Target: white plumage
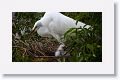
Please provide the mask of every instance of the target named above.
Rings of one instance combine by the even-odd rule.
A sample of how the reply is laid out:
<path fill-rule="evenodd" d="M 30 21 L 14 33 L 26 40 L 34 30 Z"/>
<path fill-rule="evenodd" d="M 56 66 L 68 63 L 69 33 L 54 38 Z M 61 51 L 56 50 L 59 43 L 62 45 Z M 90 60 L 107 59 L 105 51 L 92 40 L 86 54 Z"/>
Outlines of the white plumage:
<path fill-rule="evenodd" d="M 36 31 L 37 31 L 37 33 L 43 37 L 49 37 L 53 36 L 56 40 L 57 39 L 58 42 L 63 43 L 61 39 L 61 36 L 62 38 L 64 34 L 68 29 L 73 28 L 78 28 L 82 27 L 83 28 L 84 26 L 87 28 L 91 27 L 89 25 L 85 26 L 86 25 L 86 24 L 79 21 L 78 22 L 76 26 L 76 20 L 73 19 L 62 14 L 58 12 L 46 12 L 42 18 L 35 23 L 33 29 L 31 30 Z M 63 47 L 61 44 L 55 54 L 57 56 L 61 55 L 60 54 L 59 48 L 60 49 L 64 48 Z"/>
<path fill-rule="evenodd" d="M 55 56 L 59 56 L 62 55 L 60 56 L 64 55 L 64 49 L 63 49 L 65 45 L 63 44 L 61 44 L 58 48 L 56 52 L 55 51 Z"/>
<path fill-rule="evenodd" d="M 43 37 L 51 37 L 52 36 L 58 40 L 58 42 L 62 42 L 61 39 L 61 38 L 68 29 L 73 28 L 80 28 L 80 26 L 83 27 L 84 26 L 87 28 L 91 27 L 89 25 L 85 26 L 86 25 L 86 24 L 79 21 L 76 26 L 76 20 L 75 20 L 64 15 L 58 12 L 46 12 L 42 18 L 36 22 L 32 30 L 36 29 L 38 34 L 42 36 Z"/>

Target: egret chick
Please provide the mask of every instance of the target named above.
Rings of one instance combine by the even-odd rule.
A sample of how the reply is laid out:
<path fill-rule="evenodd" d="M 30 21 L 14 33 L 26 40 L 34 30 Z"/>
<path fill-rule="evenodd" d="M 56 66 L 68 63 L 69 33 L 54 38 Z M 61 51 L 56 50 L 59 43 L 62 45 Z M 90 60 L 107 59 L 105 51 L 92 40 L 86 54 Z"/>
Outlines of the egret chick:
<path fill-rule="evenodd" d="M 55 56 L 63 56 L 64 54 L 64 49 L 65 45 L 63 44 L 61 44 L 58 48 L 56 52 L 55 51 Z"/>

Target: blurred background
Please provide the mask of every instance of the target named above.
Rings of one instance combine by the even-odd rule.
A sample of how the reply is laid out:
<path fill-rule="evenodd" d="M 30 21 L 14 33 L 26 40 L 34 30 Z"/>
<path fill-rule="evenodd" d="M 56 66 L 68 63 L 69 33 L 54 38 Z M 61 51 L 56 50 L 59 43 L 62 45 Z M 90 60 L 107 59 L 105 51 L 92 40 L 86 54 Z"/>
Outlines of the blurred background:
<path fill-rule="evenodd" d="M 92 27 L 88 29 L 84 28 L 82 30 L 80 29 L 71 29 L 69 30 L 64 34 L 65 44 L 66 45 L 64 50 L 66 55 L 69 54 L 69 56 L 67 56 L 55 57 L 54 54 L 59 45 L 59 44 L 56 39 L 52 38 L 43 38 L 36 33 L 32 35 L 29 35 L 30 32 L 33 27 L 35 22 L 40 19 L 44 14 L 44 12 L 13 12 L 12 15 L 12 61 L 15 62 L 102 62 L 102 13 L 100 12 L 60 12 L 63 14 L 76 20 L 76 21 L 80 21 L 87 24 L 87 25 L 91 25 Z"/>

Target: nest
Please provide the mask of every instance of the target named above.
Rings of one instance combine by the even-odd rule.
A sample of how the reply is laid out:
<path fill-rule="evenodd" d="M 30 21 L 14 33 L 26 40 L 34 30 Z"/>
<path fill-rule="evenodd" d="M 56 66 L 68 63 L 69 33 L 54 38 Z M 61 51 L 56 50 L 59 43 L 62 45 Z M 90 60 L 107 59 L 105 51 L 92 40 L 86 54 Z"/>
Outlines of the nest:
<path fill-rule="evenodd" d="M 47 38 L 43 38 L 39 41 L 37 41 L 29 39 L 25 40 L 21 40 L 19 37 L 19 39 L 15 37 L 14 33 L 13 35 L 13 39 L 12 42 L 13 44 L 12 48 L 14 49 L 18 49 L 20 51 L 20 55 L 21 53 L 23 57 L 28 56 L 30 56 L 34 58 L 41 57 L 48 57 L 52 56 L 53 57 L 54 56 L 55 58 L 54 54 L 55 56 L 55 51 L 56 51 L 59 45 L 60 44 L 56 41 L 52 39 Z"/>

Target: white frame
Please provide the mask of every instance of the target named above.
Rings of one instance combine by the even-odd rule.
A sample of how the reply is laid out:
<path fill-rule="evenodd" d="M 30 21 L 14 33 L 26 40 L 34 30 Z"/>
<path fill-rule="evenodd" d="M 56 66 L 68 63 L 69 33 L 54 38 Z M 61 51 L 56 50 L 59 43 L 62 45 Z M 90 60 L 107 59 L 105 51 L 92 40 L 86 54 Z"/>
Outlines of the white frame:
<path fill-rule="evenodd" d="M 3 38 L 0 38 L 0 73 L 7 74 L 114 74 L 114 5 L 112 0 L 11 0 L 13 1 L 9 0 L 2 0 L 4 1 L 0 2 L 0 11 L 1 9 L 0 19 L 1 23 L 0 24 L 1 29 L 0 30 L 0 36 Z M 76 12 L 102 12 L 102 62 L 12 62 L 12 12 L 46 12 L 44 11 L 49 11 Z"/>

